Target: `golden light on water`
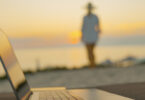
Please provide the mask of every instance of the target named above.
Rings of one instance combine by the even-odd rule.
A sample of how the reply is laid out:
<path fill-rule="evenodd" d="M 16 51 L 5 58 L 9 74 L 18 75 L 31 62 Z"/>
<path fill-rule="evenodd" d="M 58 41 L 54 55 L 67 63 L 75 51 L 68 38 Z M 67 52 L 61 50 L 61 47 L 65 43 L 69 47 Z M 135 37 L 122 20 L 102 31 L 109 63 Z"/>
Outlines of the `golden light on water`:
<path fill-rule="evenodd" d="M 75 31 L 71 33 L 70 33 L 69 37 L 70 43 L 75 44 L 79 42 L 81 38 L 81 32 L 79 31 Z"/>

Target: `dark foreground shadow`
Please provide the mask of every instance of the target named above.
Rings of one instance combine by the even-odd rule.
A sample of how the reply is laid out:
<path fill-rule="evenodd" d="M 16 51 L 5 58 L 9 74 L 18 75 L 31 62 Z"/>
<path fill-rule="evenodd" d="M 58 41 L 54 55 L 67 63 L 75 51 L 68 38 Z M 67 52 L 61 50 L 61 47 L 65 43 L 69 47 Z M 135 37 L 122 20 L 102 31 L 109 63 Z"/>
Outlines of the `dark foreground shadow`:
<path fill-rule="evenodd" d="M 145 100 L 145 82 L 141 83 L 133 83 L 123 84 L 115 85 L 105 86 L 98 87 L 96 88 L 101 89 L 109 92 L 114 93 L 127 97 L 137 100 Z"/>

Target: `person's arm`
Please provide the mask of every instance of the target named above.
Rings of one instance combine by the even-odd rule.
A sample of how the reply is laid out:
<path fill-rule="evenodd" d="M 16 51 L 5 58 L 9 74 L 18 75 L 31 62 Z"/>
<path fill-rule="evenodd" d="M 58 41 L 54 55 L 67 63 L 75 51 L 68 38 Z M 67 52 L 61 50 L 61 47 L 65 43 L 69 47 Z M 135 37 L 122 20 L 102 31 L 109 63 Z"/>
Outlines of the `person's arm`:
<path fill-rule="evenodd" d="M 83 18 L 82 27 L 81 29 L 82 33 L 84 32 L 85 28 L 85 18 Z"/>
<path fill-rule="evenodd" d="M 95 28 L 96 32 L 101 33 L 100 22 L 98 17 L 96 15 L 96 24 Z"/>
<path fill-rule="evenodd" d="M 86 25 L 85 21 L 85 17 L 84 16 L 82 23 L 81 32 L 82 34 L 81 39 L 83 42 L 83 35 L 86 27 L 85 23 Z"/>

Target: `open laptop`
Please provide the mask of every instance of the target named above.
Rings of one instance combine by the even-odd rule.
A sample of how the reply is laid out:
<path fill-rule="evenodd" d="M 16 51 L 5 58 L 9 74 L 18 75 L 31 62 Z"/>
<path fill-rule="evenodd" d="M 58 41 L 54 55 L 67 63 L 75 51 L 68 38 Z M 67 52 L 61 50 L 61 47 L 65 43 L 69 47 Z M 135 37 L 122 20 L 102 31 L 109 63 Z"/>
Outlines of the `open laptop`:
<path fill-rule="evenodd" d="M 56 88 L 37 88 L 31 89 L 28 84 L 26 79 L 22 71 L 20 66 L 14 53 L 11 45 L 8 39 L 3 32 L 0 31 L 0 60 L 4 68 L 10 84 L 13 89 L 15 95 L 17 99 L 18 100 L 94 100 L 92 99 L 82 99 L 82 98 L 71 95 L 68 90 L 67 91 L 64 87 Z M 107 96 L 109 95 L 112 98 L 110 100 L 133 100 L 128 98 L 127 98 L 113 94 L 106 92 L 98 92 L 97 95 L 100 98 L 106 95 Z M 109 99 L 106 96 L 106 99 L 93 99 L 96 100 L 107 100 Z M 114 98 L 116 99 L 113 99 Z"/>

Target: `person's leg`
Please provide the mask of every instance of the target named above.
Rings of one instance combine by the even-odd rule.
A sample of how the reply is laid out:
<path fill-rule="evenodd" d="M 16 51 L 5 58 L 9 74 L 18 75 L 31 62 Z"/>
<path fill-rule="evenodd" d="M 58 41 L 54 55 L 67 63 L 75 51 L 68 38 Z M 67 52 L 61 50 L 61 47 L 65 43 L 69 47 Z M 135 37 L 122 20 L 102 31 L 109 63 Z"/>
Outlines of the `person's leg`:
<path fill-rule="evenodd" d="M 86 44 L 87 54 L 88 54 L 88 58 L 90 65 L 90 67 L 95 67 L 95 61 L 94 50 L 95 44 Z"/>
<path fill-rule="evenodd" d="M 90 45 L 88 44 L 84 45 L 86 46 L 87 54 L 89 62 L 89 65 L 91 61 L 90 52 Z"/>
<path fill-rule="evenodd" d="M 95 65 L 95 57 L 94 52 L 95 44 L 91 44 L 90 47 L 90 51 L 91 63 L 91 67 L 95 67 L 96 63 Z"/>

